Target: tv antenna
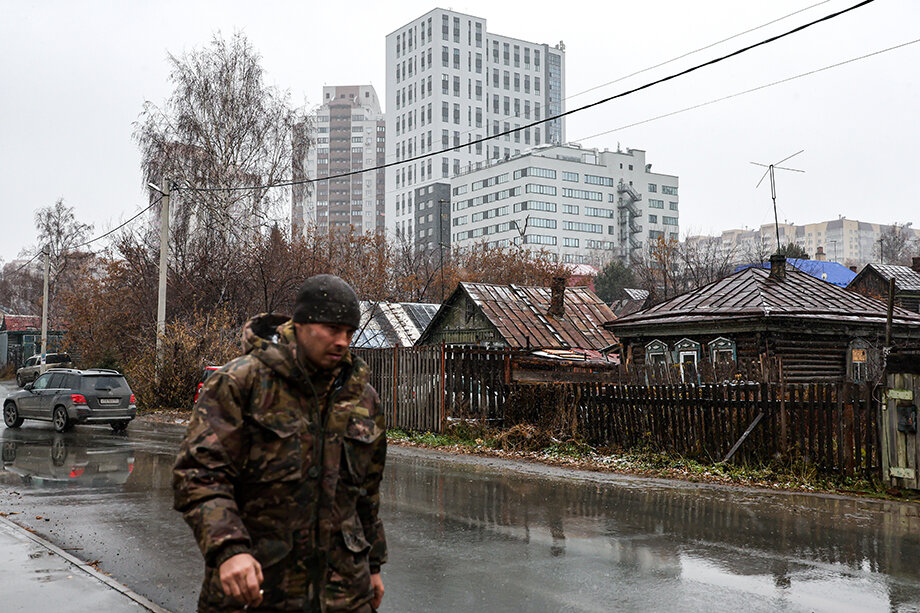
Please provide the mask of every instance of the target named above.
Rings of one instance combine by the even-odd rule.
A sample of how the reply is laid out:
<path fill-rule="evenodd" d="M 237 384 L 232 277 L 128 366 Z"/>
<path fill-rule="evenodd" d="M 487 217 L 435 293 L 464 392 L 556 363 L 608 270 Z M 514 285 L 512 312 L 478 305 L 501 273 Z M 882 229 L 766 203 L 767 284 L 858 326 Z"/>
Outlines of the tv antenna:
<path fill-rule="evenodd" d="M 757 190 L 768 174 L 770 178 L 771 194 L 773 204 L 777 245 L 777 253 L 779 253 L 780 245 L 780 237 L 778 225 L 778 217 L 776 203 L 776 198 L 775 177 L 774 170 L 776 169 L 804 173 L 804 170 L 785 167 L 779 165 L 798 155 L 805 151 L 801 150 L 773 164 L 765 164 L 754 162 L 750 163 L 754 165 L 767 168 L 763 175 L 755 187 Z"/>

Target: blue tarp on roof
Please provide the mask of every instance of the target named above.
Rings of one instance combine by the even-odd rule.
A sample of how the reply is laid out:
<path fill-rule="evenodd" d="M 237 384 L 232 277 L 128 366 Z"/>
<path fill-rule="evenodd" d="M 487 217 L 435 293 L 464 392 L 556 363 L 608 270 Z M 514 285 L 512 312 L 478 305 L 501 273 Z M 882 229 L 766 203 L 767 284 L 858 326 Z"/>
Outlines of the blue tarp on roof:
<path fill-rule="evenodd" d="M 805 273 L 817 278 L 841 287 L 847 287 L 857 274 L 845 266 L 836 262 L 810 260 L 795 258 L 789 258 L 786 263 Z M 739 271 L 752 267 L 756 267 L 768 269 L 772 268 L 768 261 L 760 264 L 742 265 L 736 267 L 735 272 Z"/>

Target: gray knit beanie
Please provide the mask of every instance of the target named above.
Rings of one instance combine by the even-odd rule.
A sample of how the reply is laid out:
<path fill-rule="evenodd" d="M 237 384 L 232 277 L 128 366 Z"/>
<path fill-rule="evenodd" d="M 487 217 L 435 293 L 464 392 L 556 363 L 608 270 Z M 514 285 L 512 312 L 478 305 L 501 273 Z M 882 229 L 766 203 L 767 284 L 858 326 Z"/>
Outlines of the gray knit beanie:
<path fill-rule="evenodd" d="M 346 325 L 355 328 L 360 327 L 360 310 L 357 296 L 352 287 L 339 277 L 328 274 L 320 274 L 309 278 L 302 285 L 297 295 L 294 306 L 293 321 L 297 323 L 326 323 Z"/>

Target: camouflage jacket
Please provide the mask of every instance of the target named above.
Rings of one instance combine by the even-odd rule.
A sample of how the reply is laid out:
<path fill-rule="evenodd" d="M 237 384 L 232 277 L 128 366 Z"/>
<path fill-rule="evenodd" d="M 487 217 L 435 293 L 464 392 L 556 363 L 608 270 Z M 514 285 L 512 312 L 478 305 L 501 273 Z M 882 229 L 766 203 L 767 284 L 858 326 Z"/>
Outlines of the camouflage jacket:
<path fill-rule="evenodd" d="M 348 353 L 334 371 L 319 372 L 298 361 L 292 323 L 280 315 L 259 315 L 248 322 L 243 331 L 243 356 L 226 364 L 208 379 L 196 404 L 174 468 L 174 503 L 194 532 L 207 566 L 202 603 L 209 585 L 220 585 L 215 571 L 228 557 L 248 551 L 261 563 L 267 581 L 272 566 L 292 558 L 324 559 L 339 581 L 362 556 L 368 557 L 364 568 L 375 574 L 386 560 L 386 541 L 378 516 L 379 488 L 386 454 L 385 423 L 375 391 L 369 384 L 366 363 Z"/>

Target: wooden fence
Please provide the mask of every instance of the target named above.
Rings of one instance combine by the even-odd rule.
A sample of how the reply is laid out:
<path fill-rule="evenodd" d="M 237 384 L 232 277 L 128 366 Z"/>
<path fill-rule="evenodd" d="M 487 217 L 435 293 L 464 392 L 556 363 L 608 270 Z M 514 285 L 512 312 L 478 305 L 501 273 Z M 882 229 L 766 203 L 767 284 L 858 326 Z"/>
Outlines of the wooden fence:
<path fill-rule="evenodd" d="M 604 447 L 631 448 L 640 445 L 712 462 L 731 456 L 732 461 L 759 463 L 778 457 L 797 457 L 825 472 L 857 476 L 878 476 L 881 470 L 878 434 L 879 404 L 871 398 L 870 388 L 850 383 L 784 384 L 774 382 L 778 365 L 738 365 L 684 370 L 682 383 L 679 370 L 666 371 L 653 366 L 638 370 L 623 366 L 592 373 L 589 368 L 573 373 L 570 366 L 560 367 L 559 380 L 539 383 L 524 382 L 516 374 L 522 354 L 506 350 L 432 346 L 426 347 L 355 350 L 371 366 L 371 381 L 379 393 L 389 426 L 418 431 L 443 431 L 449 420 L 472 420 L 499 428 L 527 422 Z M 756 380 L 759 372 L 767 382 Z"/>
<path fill-rule="evenodd" d="M 517 386 L 504 410 L 521 421 L 558 426 L 561 414 L 573 434 L 591 444 L 626 449 L 641 445 L 708 461 L 718 461 L 726 458 L 737 444 L 731 460 L 748 463 L 763 463 L 777 457 L 797 458 L 826 472 L 851 476 L 879 476 L 881 466 L 878 431 L 879 408 L 869 386 L 850 383 L 790 384 L 755 383 L 738 385 L 726 384 L 650 386 L 582 384 L 549 386 L 543 385 Z"/>

